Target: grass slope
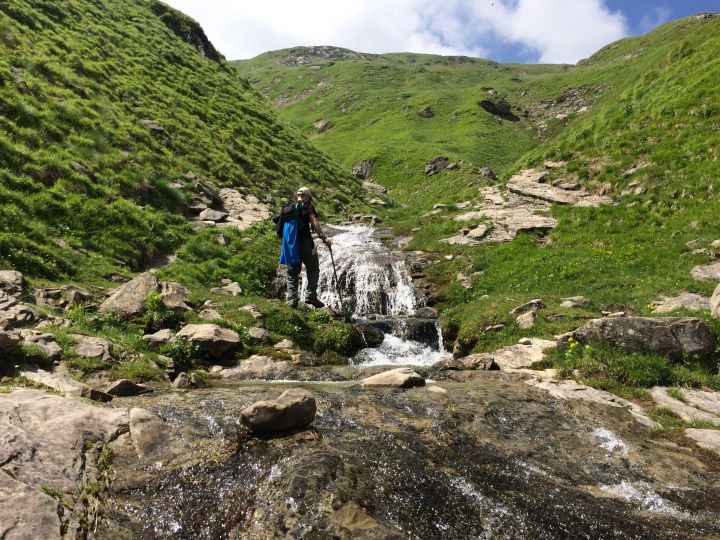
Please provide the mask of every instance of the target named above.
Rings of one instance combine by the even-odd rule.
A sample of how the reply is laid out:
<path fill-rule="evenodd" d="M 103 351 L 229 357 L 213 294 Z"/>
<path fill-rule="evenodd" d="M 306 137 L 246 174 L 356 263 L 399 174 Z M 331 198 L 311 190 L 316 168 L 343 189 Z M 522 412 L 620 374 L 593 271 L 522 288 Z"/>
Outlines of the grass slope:
<path fill-rule="evenodd" d="M 691 17 L 663 25 L 647 35 L 617 41 L 575 66 L 531 66 L 501 65 L 481 60 L 409 55 L 358 56 L 340 51 L 328 59 L 307 48 L 274 52 L 235 64 L 261 92 L 276 100 L 280 114 L 311 135 L 313 120 L 327 117 L 337 124 L 314 138 L 316 144 L 348 166 L 362 158 L 378 158 L 375 180 L 389 187 L 394 197 L 409 206 L 384 212 L 399 233 L 414 233 L 410 248 L 454 254 L 454 260 L 430 267 L 428 276 L 439 286 L 447 338 L 457 338 L 476 351 L 493 349 L 529 334 L 548 337 L 575 327 L 604 310 L 651 314 L 649 303 L 663 294 L 672 295 L 684 291 L 710 294 L 717 284 L 690 279 L 690 268 L 718 256 L 709 243 L 719 238 L 717 160 L 719 110 L 716 97 L 720 76 L 720 64 L 715 53 L 720 45 L 720 18 Z M 434 216 L 424 215 L 435 202 L 456 203 L 475 198 L 477 187 L 465 187 L 475 173 L 467 167 L 426 178 L 422 173 L 422 161 L 440 154 L 496 169 L 503 181 L 520 168 L 543 165 L 545 159 L 565 160 L 569 163 L 551 176 L 577 180 L 588 190 L 608 189 L 618 204 L 599 208 L 553 208 L 560 225 L 545 239 L 523 234 L 510 244 L 455 248 L 438 242 L 460 228 L 449 219 L 454 209 Z M 486 87 L 492 87 L 516 106 L 520 120 L 498 124 L 475 104 L 487 96 Z M 532 331 L 521 330 L 507 311 L 519 303 L 540 296 L 547 304 Z M 581 294 L 593 299 L 593 304 L 583 311 L 560 308 L 561 297 Z M 472 291 L 463 289 L 455 280 L 456 273 L 474 274 Z M 429 104 L 437 113 L 432 119 L 420 118 L 418 108 Z M 693 367 L 706 375 L 718 369 L 711 365 Z M 505 323 L 503 331 L 486 333 L 483 328 Z M 306 98 L 291 104 L 282 104 L 290 95 Z M 588 110 L 580 113 L 580 104 L 590 102 Z"/>
<path fill-rule="evenodd" d="M 154 0 L 61 0 L 50 2 L 35 0 L 7 0 L 0 5 L 0 268 L 15 268 L 27 274 L 57 280 L 76 275 L 89 279 L 110 273 L 120 265 L 135 270 L 159 252 L 169 251 L 192 234 L 184 215 L 187 192 L 171 185 L 190 171 L 217 186 L 236 186 L 261 197 L 275 196 L 282 200 L 301 182 L 328 194 L 327 212 L 339 212 L 356 203 L 359 185 L 277 116 L 266 101 L 241 78 L 210 45 L 196 22 Z"/>

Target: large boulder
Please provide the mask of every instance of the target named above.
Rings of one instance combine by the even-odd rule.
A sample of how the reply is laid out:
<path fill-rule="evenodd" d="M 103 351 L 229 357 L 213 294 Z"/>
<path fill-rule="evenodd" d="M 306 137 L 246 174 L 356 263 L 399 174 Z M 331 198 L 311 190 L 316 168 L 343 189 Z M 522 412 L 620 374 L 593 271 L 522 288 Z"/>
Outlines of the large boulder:
<path fill-rule="evenodd" d="M 622 317 L 618 318 L 604 318 L 591 320 L 586 325 L 560 337 L 557 346 L 562 347 L 570 336 L 583 343 L 592 343 L 605 342 L 617 347 L 632 351 L 663 356 L 679 361 L 687 356 L 704 355 L 713 352 L 717 344 L 717 340 L 705 322 L 697 318 L 665 318 Z"/>
<path fill-rule="evenodd" d="M 23 274 L 17 271 L 11 270 L 0 270 L 0 290 L 12 295 L 20 293 L 24 282 Z"/>
<path fill-rule="evenodd" d="M 102 303 L 99 309 L 100 313 L 106 313 L 112 310 L 120 317 L 128 317 L 143 314 L 146 310 L 146 306 L 145 302 L 148 295 L 152 292 L 157 292 L 159 285 L 158 279 L 152 273 L 146 272 L 137 276 L 114 291 L 112 295 Z"/>
<path fill-rule="evenodd" d="M 86 358 L 99 358 L 104 361 L 108 361 L 112 359 L 111 354 L 113 347 L 111 343 L 101 337 L 86 336 L 81 339 L 79 343 L 75 347 L 75 352 L 78 356 Z"/>
<path fill-rule="evenodd" d="M 716 318 L 720 318 L 720 285 L 719 283 L 709 301 L 711 311 L 711 315 Z"/>
<path fill-rule="evenodd" d="M 479 101 L 478 104 L 483 109 L 491 114 L 498 116 L 510 116 L 512 113 L 510 103 L 503 97 L 497 97 L 493 99 L 484 99 Z"/>
<path fill-rule="evenodd" d="M 439 347 L 439 334 L 437 326 L 437 319 L 432 319 L 408 318 L 395 324 L 393 332 L 396 336 L 405 339 L 413 340 L 427 345 L 436 349 Z"/>
<path fill-rule="evenodd" d="M 232 360 L 233 355 L 239 348 L 241 344 L 240 337 L 237 333 L 232 330 L 224 328 L 214 324 L 188 324 L 179 331 L 176 336 L 184 338 L 197 344 L 201 353 L 209 357 L 219 360 L 225 359 Z"/>
<path fill-rule="evenodd" d="M 357 335 L 356 346 L 359 348 L 375 348 L 379 346 L 383 343 L 385 334 L 379 329 L 367 324 L 356 324 L 355 328 Z"/>
<path fill-rule="evenodd" d="M 256 402 L 241 411 L 241 422 L 254 433 L 262 434 L 302 428 L 313 422 L 316 412 L 316 401 L 313 393 L 304 389 L 289 389 L 284 392 L 275 400 Z"/>
<path fill-rule="evenodd" d="M 382 372 L 366 378 L 361 381 L 362 386 L 367 387 L 383 387 L 406 388 L 421 386 L 425 386 L 425 379 L 410 368 L 403 367 Z"/>
<path fill-rule="evenodd" d="M 254 355 L 249 358 L 239 363 L 236 367 L 224 369 L 218 373 L 220 377 L 226 379 L 237 379 L 241 380 L 254 379 L 279 379 L 286 378 L 287 374 L 291 369 L 290 363 L 283 360 L 275 360 L 266 356 Z"/>
<path fill-rule="evenodd" d="M 120 379 L 113 382 L 106 387 L 105 392 L 110 395 L 118 397 L 124 397 L 135 396 L 150 392 L 152 392 L 152 388 L 144 385 L 137 384 L 127 379 Z"/>

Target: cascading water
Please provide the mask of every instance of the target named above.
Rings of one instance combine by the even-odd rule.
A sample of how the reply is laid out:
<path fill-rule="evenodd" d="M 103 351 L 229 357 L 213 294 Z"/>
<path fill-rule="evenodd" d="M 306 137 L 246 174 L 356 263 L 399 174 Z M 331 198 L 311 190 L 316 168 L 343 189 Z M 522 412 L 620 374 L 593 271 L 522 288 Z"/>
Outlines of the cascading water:
<path fill-rule="evenodd" d="M 383 329 L 392 329 L 385 337 L 383 344 L 377 348 L 364 349 L 352 359 L 353 363 L 363 365 L 411 364 L 418 365 L 429 365 L 437 361 L 446 354 L 443 349 L 439 325 L 434 325 L 437 336 L 432 346 L 415 340 L 400 337 L 403 319 L 414 314 L 419 306 L 405 261 L 392 253 L 377 239 L 374 228 L 363 226 L 337 226 L 332 229 L 338 232 L 333 235 L 333 254 L 338 281 L 336 285 L 330 251 L 319 244 L 320 274 L 319 288 L 321 300 L 331 308 L 339 311 L 343 308 L 353 313 L 355 319 L 362 322 L 366 319 L 389 321 Z"/>

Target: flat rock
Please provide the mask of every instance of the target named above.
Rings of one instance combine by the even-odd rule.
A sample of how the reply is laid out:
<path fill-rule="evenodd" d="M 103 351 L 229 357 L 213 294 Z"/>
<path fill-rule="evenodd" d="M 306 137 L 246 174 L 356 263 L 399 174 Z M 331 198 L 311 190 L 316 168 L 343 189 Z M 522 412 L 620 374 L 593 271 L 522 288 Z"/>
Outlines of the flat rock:
<path fill-rule="evenodd" d="M 206 221 L 219 222 L 224 220 L 228 217 L 229 213 L 217 210 L 207 208 L 199 214 L 198 219 L 202 221 Z"/>
<path fill-rule="evenodd" d="M 500 369 L 495 363 L 491 353 L 478 353 L 459 358 L 447 358 L 439 361 L 432 365 L 432 369 L 451 370 L 456 370 L 460 371 L 467 370 L 477 370 L 486 371 Z"/>
<path fill-rule="evenodd" d="M 152 388 L 147 386 L 135 383 L 127 379 L 122 379 L 115 381 L 106 387 L 105 392 L 110 395 L 118 397 L 124 397 L 135 396 L 150 392 L 152 392 Z"/>
<path fill-rule="evenodd" d="M 720 454 L 720 430 L 712 429 L 705 429 L 689 428 L 684 430 L 685 435 L 696 442 L 701 447 L 715 452 Z"/>
<path fill-rule="evenodd" d="M 665 356 L 677 361 L 682 360 L 685 356 L 702 355 L 712 353 L 717 345 L 715 337 L 705 322 L 697 318 L 679 318 L 675 317 L 657 318 L 635 317 L 615 317 L 590 320 L 586 325 L 560 337 L 558 341 L 558 347 L 563 347 L 569 336 L 583 343 L 605 342 L 617 347 L 632 351 Z"/>
<path fill-rule="evenodd" d="M 714 291 L 712 296 L 709 301 L 711 311 L 711 315 L 715 318 L 720 318 L 720 285 L 719 283 Z"/>
<path fill-rule="evenodd" d="M 106 361 L 111 359 L 112 344 L 103 338 L 88 336 L 86 336 L 81 339 L 79 343 L 75 345 L 74 350 L 77 355 L 86 358 L 100 358 Z"/>
<path fill-rule="evenodd" d="M 39 349 L 50 359 L 57 359 L 61 357 L 63 353 L 62 349 L 55 340 L 55 336 L 51 334 L 39 333 L 40 334 L 27 330 L 22 330 L 21 335 L 24 343 L 33 345 Z M 0 344 L 0 350 L 3 348 Z"/>
<path fill-rule="evenodd" d="M 660 300 L 653 302 L 654 312 L 658 314 L 671 312 L 680 309 L 684 309 L 698 311 L 704 311 L 709 309 L 710 305 L 710 299 L 694 293 L 684 293 L 676 297 L 672 297 L 662 296 Z"/>
<path fill-rule="evenodd" d="M 201 353 L 214 358 L 219 359 L 226 357 L 232 357 L 234 353 L 241 346 L 240 336 L 232 330 L 213 324 L 189 324 L 184 327 L 177 333 L 176 337 L 182 337 L 198 344 Z"/>
<path fill-rule="evenodd" d="M 287 351 L 296 349 L 296 346 L 291 340 L 287 339 L 283 339 L 283 340 L 273 345 L 274 348 L 283 351 Z"/>
<path fill-rule="evenodd" d="M 445 388 L 435 385 L 429 385 L 426 387 L 429 392 L 441 395 L 444 395 L 448 393 L 448 392 Z"/>
<path fill-rule="evenodd" d="M 564 380 L 560 381 L 549 379 L 539 379 L 535 377 L 530 377 L 523 382 L 539 389 L 543 390 L 551 394 L 555 398 L 564 400 L 571 399 L 577 399 L 589 402 L 616 407 L 621 407 L 626 409 L 639 423 L 648 427 L 658 427 L 658 424 L 648 417 L 642 407 L 634 403 L 619 397 L 609 392 L 600 390 L 569 380 Z"/>
<path fill-rule="evenodd" d="M 303 428 L 313 422 L 316 412 L 316 401 L 313 393 L 304 389 L 295 388 L 284 391 L 276 400 L 261 401 L 254 403 L 241 411 L 241 422 L 254 433 L 260 434 L 278 432 Z"/>
<path fill-rule="evenodd" d="M 3 502 L 0 506 L 0 538 L 11 540 L 31 540 L 37 538 L 59 538 L 63 524 L 58 514 L 58 501 L 34 487 L 14 479 L 8 474 L 0 472 L 0 498 Z"/>
<path fill-rule="evenodd" d="M 172 446 L 167 426 L 158 416 L 151 412 L 141 408 L 132 408 L 129 412 L 129 431 L 132 444 L 138 457 L 143 460 L 151 458 L 154 459 L 166 459 L 172 455 Z"/>
<path fill-rule="evenodd" d="M 289 361 L 279 360 L 275 360 L 266 356 L 254 355 L 249 358 L 240 362 L 236 367 L 224 369 L 219 372 L 220 377 L 226 379 L 236 379 L 240 380 L 255 379 L 269 379 L 282 378 L 291 368 Z"/>
<path fill-rule="evenodd" d="M 119 317 L 128 317 L 138 315 L 144 313 L 146 309 L 145 301 L 149 293 L 158 291 L 159 285 L 158 279 L 153 274 L 146 272 L 137 276 L 114 291 L 112 295 L 102 303 L 99 309 L 100 313 L 106 313 L 113 310 Z"/>
<path fill-rule="evenodd" d="M 509 179 L 507 185 L 507 189 L 511 192 L 522 196 L 529 197 L 556 204 L 565 204 L 581 206 L 598 206 L 602 204 L 612 204 L 612 199 L 606 196 L 594 195 L 581 190 L 568 190 L 548 184 L 543 183 L 547 176 L 547 172 L 530 169 L 521 171 Z"/>
<path fill-rule="evenodd" d="M 529 312 L 535 312 L 540 309 L 544 307 L 545 305 L 541 299 L 533 299 L 514 308 L 508 313 L 511 315 L 517 315 Z"/>
<path fill-rule="evenodd" d="M 269 333 L 266 329 L 258 327 L 252 327 L 248 329 L 248 335 L 253 339 L 258 341 L 263 342 L 267 341 Z"/>
<path fill-rule="evenodd" d="M 433 364 L 433 368 L 450 369 L 499 369 L 505 371 L 512 371 L 518 369 L 530 367 L 544 358 L 544 351 L 556 346 L 554 341 L 535 338 L 523 338 L 523 344 L 508 346 L 492 352 L 474 354 L 456 360 L 456 364 L 450 363 L 450 359 Z M 474 367 L 475 365 L 484 366 L 488 361 L 492 367 Z M 456 367 L 444 367 L 446 366 L 458 366 Z"/>
<path fill-rule="evenodd" d="M 425 379 L 410 368 L 403 367 L 382 372 L 362 380 L 361 383 L 363 387 L 383 387 L 408 388 L 425 385 Z"/>
<path fill-rule="evenodd" d="M 667 407 L 685 421 L 690 422 L 697 420 L 706 421 L 720 426 L 720 416 L 701 410 L 690 404 L 687 404 L 672 397 L 667 392 L 667 388 L 663 387 L 655 387 L 651 389 L 651 394 L 654 402 L 660 407 Z M 684 394 L 683 390 L 680 391 Z"/>
<path fill-rule="evenodd" d="M 207 308 L 202 310 L 202 311 L 198 313 L 198 317 L 203 320 L 209 320 L 207 321 L 218 320 L 222 320 L 223 316 L 219 312 L 211 308 Z"/>
<path fill-rule="evenodd" d="M 239 284 L 236 282 L 232 282 L 222 287 L 214 287 L 209 291 L 214 294 L 234 296 L 241 296 L 243 291 Z"/>
<path fill-rule="evenodd" d="M 720 392 L 714 391 L 706 391 L 687 388 L 683 388 L 681 391 L 685 398 L 688 404 L 702 410 L 712 413 L 716 415 L 720 415 Z"/>
<path fill-rule="evenodd" d="M 694 279 L 708 281 L 720 282 L 720 262 L 712 264 L 703 266 L 696 266 L 691 270 L 691 275 Z"/>
<path fill-rule="evenodd" d="M 155 349 L 159 349 L 163 345 L 173 340 L 174 336 L 172 330 L 168 329 L 162 329 L 152 334 L 143 335 L 142 339 L 147 343 L 150 348 Z"/>
<path fill-rule="evenodd" d="M 60 366 L 55 372 L 51 372 L 32 366 L 28 366 L 23 369 L 18 371 L 18 374 L 35 383 L 54 390 L 67 397 L 80 397 L 96 401 L 106 402 L 112 400 L 112 396 L 93 388 L 88 385 L 72 379 L 69 374 Z"/>
<path fill-rule="evenodd" d="M 0 312 L 0 330 L 10 330 L 14 328 L 31 325 L 38 321 L 38 315 L 33 309 L 25 305 L 17 304 L 10 307 Z"/>
<path fill-rule="evenodd" d="M 562 299 L 560 306 L 567 308 L 574 308 L 583 307 L 588 305 L 592 302 L 589 299 L 583 296 L 575 296 L 573 297 L 567 297 Z"/>

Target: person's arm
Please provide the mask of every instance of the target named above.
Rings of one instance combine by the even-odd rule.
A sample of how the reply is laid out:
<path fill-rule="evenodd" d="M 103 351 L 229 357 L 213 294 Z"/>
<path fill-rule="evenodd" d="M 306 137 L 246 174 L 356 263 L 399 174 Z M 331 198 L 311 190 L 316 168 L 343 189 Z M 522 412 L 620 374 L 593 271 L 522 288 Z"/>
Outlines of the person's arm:
<path fill-rule="evenodd" d="M 332 239 L 327 238 L 324 234 L 319 223 L 315 214 L 310 214 L 309 219 L 313 229 L 320 238 L 325 244 L 328 248 L 332 243 Z"/>

